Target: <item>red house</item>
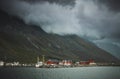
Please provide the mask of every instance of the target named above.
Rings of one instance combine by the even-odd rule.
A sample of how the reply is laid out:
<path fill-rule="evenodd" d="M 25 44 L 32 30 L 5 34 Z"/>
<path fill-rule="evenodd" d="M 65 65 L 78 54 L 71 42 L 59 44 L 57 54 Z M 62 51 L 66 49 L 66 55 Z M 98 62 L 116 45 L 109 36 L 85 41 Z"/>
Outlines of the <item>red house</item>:
<path fill-rule="evenodd" d="M 80 63 L 78 64 L 83 65 L 88 65 L 95 64 L 94 60 L 91 59 L 87 61 L 80 61 Z"/>
<path fill-rule="evenodd" d="M 53 60 L 49 59 L 46 63 L 48 65 L 58 65 L 59 63 L 59 61 L 57 60 Z"/>

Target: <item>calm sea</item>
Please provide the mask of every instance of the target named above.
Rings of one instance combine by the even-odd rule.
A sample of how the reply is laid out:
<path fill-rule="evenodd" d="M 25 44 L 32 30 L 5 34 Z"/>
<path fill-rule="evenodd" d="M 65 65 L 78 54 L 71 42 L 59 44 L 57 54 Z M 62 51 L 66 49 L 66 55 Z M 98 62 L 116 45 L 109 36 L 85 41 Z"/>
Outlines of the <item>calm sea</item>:
<path fill-rule="evenodd" d="M 77 68 L 0 68 L 0 79 L 120 79 L 120 67 L 79 67 Z"/>

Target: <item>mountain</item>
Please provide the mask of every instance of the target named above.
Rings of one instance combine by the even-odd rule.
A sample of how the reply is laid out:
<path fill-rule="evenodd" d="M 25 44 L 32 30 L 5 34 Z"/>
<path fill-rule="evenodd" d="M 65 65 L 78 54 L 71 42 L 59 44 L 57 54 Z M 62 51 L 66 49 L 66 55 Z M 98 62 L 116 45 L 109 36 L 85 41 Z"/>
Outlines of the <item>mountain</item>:
<path fill-rule="evenodd" d="M 66 35 L 62 36 L 55 34 L 49 34 L 43 31 L 39 26 L 29 25 L 25 24 L 22 20 L 17 18 L 18 17 L 12 16 L 10 15 L 1 10 L 0 11 L 0 60 L 13 61 L 18 61 L 22 63 L 32 63 L 36 62 L 36 57 L 38 56 L 45 55 L 45 58 L 50 58 L 63 59 L 82 60 L 94 59 L 97 62 L 119 62 L 119 60 L 115 57 L 113 56 L 109 53 L 99 48 L 92 43 L 89 42 L 75 35 Z"/>

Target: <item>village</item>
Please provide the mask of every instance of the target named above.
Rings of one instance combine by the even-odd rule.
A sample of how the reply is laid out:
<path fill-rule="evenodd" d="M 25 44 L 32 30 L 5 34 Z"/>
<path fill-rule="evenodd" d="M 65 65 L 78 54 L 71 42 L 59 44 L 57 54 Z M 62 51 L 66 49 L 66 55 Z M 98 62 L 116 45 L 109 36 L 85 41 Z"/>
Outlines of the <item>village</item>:
<path fill-rule="evenodd" d="M 69 67 L 74 67 L 87 66 L 96 66 L 98 65 L 94 62 L 95 61 L 91 59 L 87 61 L 81 61 L 73 62 L 73 60 L 64 59 L 64 60 L 50 59 L 49 58 L 46 62 L 45 60 L 45 56 L 43 54 L 42 59 L 42 60 L 41 62 L 39 57 L 37 57 L 37 63 L 35 65 L 36 68 L 45 68 L 43 67 L 48 68 L 56 68 Z"/>
<path fill-rule="evenodd" d="M 32 64 L 23 63 L 25 64 L 18 62 L 20 61 L 15 62 L 17 61 L 13 62 L 5 62 L 0 60 L 0 67 L 28 67 L 43 68 L 63 68 L 78 67 L 87 67 L 102 66 L 120 66 L 119 64 L 111 63 L 100 63 L 96 62 L 92 59 L 90 59 L 86 61 L 76 61 L 76 62 L 72 60 L 66 59 L 61 60 L 55 59 L 51 59 L 45 60 L 45 58 L 43 55 L 42 59 L 41 61 L 39 57 L 37 57 L 37 62 L 35 63 L 30 63 Z"/>
<path fill-rule="evenodd" d="M 0 67 L 30 67 L 43 68 L 56 68 L 69 67 L 76 67 L 89 66 L 96 66 L 97 64 L 92 60 L 86 61 L 82 61 L 74 63 L 70 60 L 64 60 L 60 61 L 53 59 L 49 59 L 49 60 L 43 63 L 43 61 L 40 61 L 35 64 L 21 64 L 18 62 L 12 62 L 6 63 L 2 61 L 0 61 Z"/>
<path fill-rule="evenodd" d="M 36 68 L 62 68 L 66 67 L 64 68 L 71 67 L 78 67 L 91 66 L 97 66 L 97 65 L 93 60 L 83 61 L 73 63 L 72 60 L 65 60 L 59 61 L 54 59 L 50 59 L 44 63 L 41 61 L 36 64 L 35 65 Z"/>
<path fill-rule="evenodd" d="M 87 60 L 89 61 L 79 61 L 73 62 L 73 60 L 63 59 L 64 60 L 50 59 L 46 60 L 44 55 L 43 54 L 42 59 L 41 61 L 38 55 L 37 60 L 37 62 L 32 64 L 24 64 L 22 63 L 21 65 L 21 63 L 17 61 L 18 62 L 11 62 L 7 63 L 9 62 L 0 61 L 0 67 L 29 67 L 44 68 L 57 68 L 72 67 L 77 67 L 92 66 L 97 66 L 97 63 L 92 59 Z"/>

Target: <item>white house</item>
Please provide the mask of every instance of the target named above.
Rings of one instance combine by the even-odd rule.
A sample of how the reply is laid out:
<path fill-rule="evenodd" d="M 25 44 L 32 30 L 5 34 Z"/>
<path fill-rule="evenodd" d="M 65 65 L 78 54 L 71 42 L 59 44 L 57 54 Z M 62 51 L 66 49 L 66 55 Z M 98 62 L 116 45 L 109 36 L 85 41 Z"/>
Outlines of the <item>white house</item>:
<path fill-rule="evenodd" d="M 0 66 L 4 66 L 4 62 L 2 61 L 0 61 Z"/>

